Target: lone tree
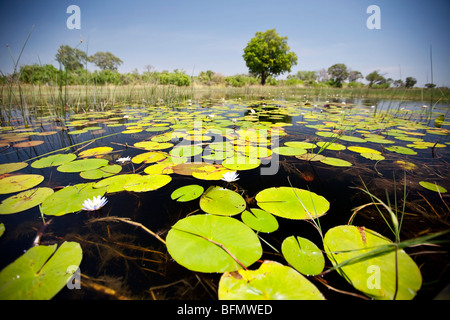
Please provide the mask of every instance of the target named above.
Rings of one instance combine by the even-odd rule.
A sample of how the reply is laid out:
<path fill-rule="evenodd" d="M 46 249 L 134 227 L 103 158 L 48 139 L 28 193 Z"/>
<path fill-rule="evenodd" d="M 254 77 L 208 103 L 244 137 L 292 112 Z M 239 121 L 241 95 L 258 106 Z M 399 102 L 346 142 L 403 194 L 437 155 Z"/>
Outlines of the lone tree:
<path fill-rule="evenodd" d="M 290 72 L 292 66 L 297 64 L 297 55 L 293 52 L 289 52 L 290 48 L 287 44 L 287 37 L 280 37 L 274 28 L 263 32 L 257 32 L 244 49 L 243 57 L 251 73 L 261 78 L 261 84 L 264 85 L 268 76 L 275 76 L 286 72 Z"/>
<path fill-rule="evenodd" d="M 342 87 L 342 82 L 346 80 L 348 78 L 349 74 L 347 70 L 347 66 L 346 65 L 342 63 L 338 63 L 328 68 L 328 73 L 331 77 L 332 83 L 332 85 L 338 87 Z"/>
<path fill-rule="evenodd" d="M 70 70 L 72 71 L 83 67 L 83 63 L 86 61 L 87 57 L 85 53 L 79 49 L 73 48 L 67 45 L 61 45 L 58 50 L 56 55 L 56 59 L 59 63 L 63 65 L 66 70 Z"/>
<path fill-rule="evenodd" d="M 92 62 L 98 67 L 102 70 L 109 70 L 116 71 L 119 65 L 120 65 L 124 62 L 123 61 L 111 53 L 109 52 L 104 52 L 101 51 L 97 52 L 93 55 L 89 57 L 89 61 Z"/>
<path fill-rule="evenodd" d="M 406 88 L 410 88 L 414 87 L 414 86 L 417 82 L 417 80 L 413 77 L 407 77 L 405 80 L 405 86 Z"/>

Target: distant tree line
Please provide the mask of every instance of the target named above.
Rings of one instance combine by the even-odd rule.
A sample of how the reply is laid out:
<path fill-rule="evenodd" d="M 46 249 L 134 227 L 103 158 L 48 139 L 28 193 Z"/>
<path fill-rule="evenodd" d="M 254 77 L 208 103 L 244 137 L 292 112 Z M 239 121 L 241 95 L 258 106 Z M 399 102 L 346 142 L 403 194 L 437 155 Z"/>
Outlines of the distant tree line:
<path fill-rule="evenodd" d="M 326 69 L 314 71 L 299 71 L 294 74 L 289 74 L 285 80 L 278 80 L 273 77 L 283 72 L 272 66 L 267 67 L 270 72 L 264 72 L 264 66 L 252 62 L 249 74 L 239 74 L 231 76 L 225 76 L 210 70 L 202 71 L 196 76 L 189 76 L 184 71 L 176 69 L 172 71 L 157 71 L 150 65 L 145 66 L 145 71 L 141 73 L 136 70 L 126 73 L 118 73 L 118 68 L 124 61 L 109 52 L 100 51 L 90 56 L 78 49 L 65 45 L 61 45 L 56 54 L 56 60 L 59 64 L 59 69 L 52 64 L 38 65 L 40 64 L 23 65 L 16 74 L 0 76 L 0 83 L 6 83 L 12 79 L 18 79 L 21 83 L 56 85 L 103 85 L 107 84 L 120 85 L 143 83 L 149 83 L 165 85 L 188 86 L 194 83 L 209 86 L 224 86 L 241 87 L 263 83 L 269 85 L 317 87 L 359 87 L 380 88 L 398 87 L 413 88 L 418 81 L 412 77 L 408 77 L 404 80 L 388 78 L 378 70 L 373 71 L 365 76 L 359 71 L 351 69 L 342 63 L 335 64 Z M 272 39 L 277 39 L 278 43 L 283 49 L 285 54 L 289 54 L 285 41 L 286 37 L 279 37 L 273 29 L 263 33 L 257 33 L 258 42 L 264 41 L 258 38 L 268 37 Z M 255 57 L 250 53 L 262 44 L 254 44 L 255 39 L 251 40 L 245 50 L 244 58 L 250 60 Z M 291 55 L 284 63 L 290 65 L 284 66 L 284 70 L 290 70 L 291 65 L 296 63 L 296 56 Z M 87 63 L 93 63 L 99 70 L 91 71 L 87 68 Z M 428 83 L 426 87 L 431 88 L 436 85 Z M 366 80 L 367 84 L 361 83 L 362 78 Z"/>

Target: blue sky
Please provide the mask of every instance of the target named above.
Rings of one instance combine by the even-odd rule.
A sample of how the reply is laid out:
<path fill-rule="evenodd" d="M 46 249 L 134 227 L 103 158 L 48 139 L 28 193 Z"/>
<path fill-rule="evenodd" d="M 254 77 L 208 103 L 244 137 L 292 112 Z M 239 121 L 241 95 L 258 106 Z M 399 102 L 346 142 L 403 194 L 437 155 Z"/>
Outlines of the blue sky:
<path fill-rule="evenodd" d="M 152 65 L 157 71 L 179 69 L 195 75 L 202 71 L 210 70 L 227 75 L 249 72 L 242 57 L 243 49 L 256 32 L 275 28 L 280 35 L 288 37 L 288 44 L 298 57 L 298 65 L 294 66 L 291 73 L 301 70 L 317 70 L 327 68 L 336 63 L 344 63 L 353 70 L 361 71 L 364 76 L 376 69 L 387 76 L 396 79 L 412 76 L 418 80 L 418 86 L 431 81 L 430 60 L 430 44 L 433 50 L 434 84 L 450 86 L 450 0 L 415 1 L 411 0 L 333 0 L 297 1 L 277 0 L 268 1 L 239 0 L 201 0 L 177 1 L 129 0 L 87 1 L 83 0 L 57 1 L 1 0 L 0 5 L 0 70 L 4 73 L 11 73 L 13 64 L 6 43 L 16 59 L 30 30 L 34 26 L 30 39 L 20 60 L 20 64 L 49 63 L 58 66 L 55 55 L 59 46 L 64 43 L 92 54 L 98 51 L 110 51 L 125 62 L 119 67 L 119 72 L 144 71 L 146 65 Z M 68 5 L 78 5 L 81 10 L 81 30 L 69 30 L 65 22 L 69 16 L 66 12 Z M 366 11 L 369 5 L 379 5 L 381 12 L 381 29 L 369 30 L 365 24 L 370 15 Z"/>

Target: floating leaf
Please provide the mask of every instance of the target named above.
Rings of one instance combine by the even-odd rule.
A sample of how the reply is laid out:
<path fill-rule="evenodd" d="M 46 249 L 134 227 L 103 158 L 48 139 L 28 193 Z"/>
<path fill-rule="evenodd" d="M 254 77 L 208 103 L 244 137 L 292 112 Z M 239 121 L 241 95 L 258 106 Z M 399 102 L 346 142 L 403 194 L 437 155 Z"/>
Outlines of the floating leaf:
<path fill-rule="evenodd" d="M 34 147 L 40 145 L 44 143 L 44 141 L 36 140 L 32 140 L 34 141 L 28 141 L 14 144 L 13 146 L 16 147 L 20 148 L 29 147 Z"/>
<path fill-rule="evenodd" d="M 401 300 L 408 300 L 413 298 L 421 286 L 422 280 L 421 274 L 419 269 L 413 260 L 402 250 L 397 250 L 397 256 L 394 251 L 395 247 L 391 241 L 377 233 L 367 228 L 347 225 L 332 228 L 325 234 L 324 241 L 324 247 L 328 257 L 335 266 L 346 261 L 353 261 L 337 269 L 342 276 L 357 289 L 375 299 L 383 299 L 392 300 L 396 293 L 396 299 Z M 396 283 L 398 279 L 398 287 L 396 290 Z M 364 253 L 369 255 L 361 257 Z M 374 254 L 367 254 L 372 251 Z"/>
<path fill-rule="evenodd" d="M 303 148 L 295 147 L 284 146 L 280 147 L 277 147 L 273 149 L 273 152 L 281 155 L 288 156 L 296 156 L 301 155 L 306 153 L 307 151 Z"/>
<path fill-rule="evenodd" d="M 204 190 L 203 186 L 197 185 L 188 185 L 179 188 L 173 191 L 170 198 L 179 202 L 185 202 L 193 200 L 199 197 L 203 194 Z"/>
<path fill-rule="evenodd" d="M 178 221 L 167 234 L 166 241 L 167 249 L 172 258 L 180 264 L 190 270 L 200 272 L 217 272 L 234 271 L 243 266 L 247 267 L 252 264 L 260 258 L 262 254 L 262 248 L 258 238 L 254 232 L 247 226 L 243 223 L 233 218 L 206 214 L 201 214 L 187 217 Z"/>
<path fill-rule="evenodd" d="M 147 174 L 171 174 L 175 171 L 173 171 L 173 166 L 177 165 L 173 163 L 160 162 L 162 163 L 160 163 L 154 164 L 145 168 L 144 171 Z"/>
<path fill-rule="evenodd" d="M 377 151 L 377 150 L 365 147 L 355 146 L 351 146 L 347 148 L 349 150 L 358 153 L 366 153 L 377 154 L 381 154 L 381 152 Z"/>
<path fill-rule="evenodd" d="M 293 269 L 274 261 L 265 261 L 261 265 L 258 270 L 239 270 L 235 272 L 227 272 L 222 275 L 219 283 L 218 296 L 220 300 L 320 300 L 324 300 L 324 297 L 314 284 L 302 275 Z"/>
<path fill-rule="evenodd" d="M 29 189 L 41 183 L 44 179 L 43 175 L 29 174 L 23 174 L 19 175 L 14 175 L 3 178 L 0 181 L 0 194 L 5 194 L 17 192 Z"/>
<path fill-rule="evenodd" d="M 83 158 L 84 157 L 95 157 L 107 154 L 113 151 L 113 148 L 111 147 L 95 147 L 97 148 L 93 148 L 85 150 L 81 152 L 80 151 L 79 157 Z"/>
<path fill-rule="evenodd" d="M 299 148 L 306 149 L 313 149 L 317 147 L 317 145 L 316 144 L 304 141 L 290 141 L 285 143 L 285 145 L 289 147 Z"/>
<path fill-rule="evenodd" d="M 17 171 L 28 166 L 29 165 L 25 162 L 16 162 L 14 163 L 10 163 L 0 164 L 0 174 L 3 174 L 12 172 Z"/>
<path fill-rule="evenodd" d="M 124 184 L 123 188 L 128 191 L 139 192 L 144 192 L 156 190 L 168 184 L 172 179 L 169 175 L 164 175 L 150 175 L 140 176 L 135 179 L 131 180 Z"/>
<path fill-rule="evenodd" d="M 259 167 L 261 163 L 259 159 L 254 157 L 249 157 L 238 154 L 234 156 L 226 159 L 222 162 L 222 166 L 228 169 L 236 171 L 246 170 L 250 170 Z"/>
<path fill-rule="evenodd" d="M 322 148 L 325 149 L 330 150 L 334 150 L 338 151 L 340 150 L 344 150 L 347 148 L 343 145 L 338 143 L 326 142 L 317 142 L 317 145 Z"/>
<path fill-rule="evenodd" d="M 58 154 L 54 155 L 51 155 L 40 159 L 35 161 L 31 164 L 31 167 L 36 168 L 44 168 L 54 166 L 59 166 L 63 164 L 65 164 L 72 161 L 76 159 L 76 155 L 74 154 Z"/>
<path fill-rule="evenodd" d="M 279 227 L 278 222 L 274 216 L 268 212 L 260 209 L 252 208 L 251 212 L 246 210 L 241 214 L 241 220 L 247 225 L 256 231 L 261 232 L 268 233 L 276 231 Z"/>
<path fill-rule="evenodd" d="M 444 115 L 441 115 L 437 117 L 436 118 L 434 122 L 435 127 L 440 128 L 441 128 L 442 124 L 444 121 Z"/>
<path fill-rule="evenodd" d="M 138 142 L 133 145 L 138 148 L 142 148 L 146 150 L 160 150 L 167 149 L 173 147 L 173 144 L 168 142 L 162 143 L 157 142 L 153 141 L 141 141 L 143 142 Z"/>
<path fill-rule="evenodd" d="M 0 273 L 0 299 L 5 300 L 48 300 L 54 297 L 67 283 L 80 265 L 82 258 L 82 250 L 79 244 L 75 242 L 65 242 L 58 247 L 56 244 L 48 246 L 35 246 L 26 251 L 26 253 L 4 268 Z"/>
<path fill-rule="evenodd" d="M 109 193 L 113 193 L 117 192 L 124 191 L 124 186 L 128 184 L 129 181 L 134 181 L 134 180 L 139 178 L 141 176 L 138 174 L 122 174 L 120 175 L 114 176 L 103 179 L 99 181 L 94 184 L 94 188 L 105 188 L 106 186 L 106 192 Z"/>
<path fill-rule="evenodd" d="M 229 216 L 238 214 L 245 210 L 246 203 L 243 197 L 234 191 L 216 186 L 210 186 L 200 199 L 200 208 L 205 212 L 212 214 Z"/>
<path fill-rule="evenodd" d="M 337 158 L 331 157 L 326 157 L 323 159 L 319 161 L 321 162 L 332 166 L 343 167 L 349 167 L 353 165 L 349 162 L 345 160 Z"/>
<path fill-rule="evenodd" d="M 325 265 L 325 260 L 323 255 L 321 251 L 314 243 L 309 240 L 305 238 L 300 237 L 290 236 L 284 240 L 281 247 L 282 253 L 287 262 L 295 269 L 303 274 L 308 275 L 316 275 L 320 274 L 323 270 Z"/>
<path fill-rule="evenodd" d="M 221 180 L 223 176 L 223 174 L 230 170 L 220 165 L 204 164 L 206 165 L 197 168 L 192 172 L 192 176 L 198 179 L 205 180 Z"/>
<path fill-rule="evenodd" d="M 59 216 L 79 211 L 83 209 L 83 202 L 87 199 L 91 199 L 98 196 L 102 197 L 105 194 L 106 188 L 94 188 L 94 183 L 87 183 L 85 184 L 77 184 L 72 186 L 68 186 L 55 192 L 43 201 L 41 208 L 42 213 L 46 215 Z"/>
<path fill-rule="evenodd" d="M 186 157 L 188 158 L 202 153 L 204 149 L 200 146 L 194 145 L 193 146 L 189 145 L 190 146 L 185 146 L 175 147 L 170 151 L 170 155 L 174 157 L 178 157 L 181 158 Z"/>
<path fill-rule="evenodd" d="M 434 183 L 424 181 L 420 181 L 419 184 L 423 187 L 429 190 L 442 193 L 446 193 L 447 191 L 445 188 Z"/>
<path fill-rule="evenodd" d="M 132 162 L 136 164 L 147 163 L 153 163 L 162 161 L 166 159 L 167 155 L 163 153 L 155 151 L 151 151 L 153 152 L 148 152 L 137 155 L 136 156 L 132 158 Z"/>
<path fill-rule="evenodd" d="M 288 187 L 273 187 L 260 191 L 255 198 L 259 207 L 277 216 L 290 219 L 314 219 L 323 215 L 329 210 L 330 204 L 325 198 L 309 191 L 301 189 Z"/>
<path fill-rule="evenodd" d="M 0 237 L 4 234 L 5 230 L 5 227 L 4 223 L 0 223 Z"/>
<path fill-rule="evenodd" d="M 393 146 L 389 147 L 386 147 L 387 150 L 401 154 L 414 155 L 415 155 L 418 153 L 413 150 L 409 148 L 400 146 Z"/>
<path fill-rule="evenodd" d="M 353 142 L 357 142 L 362 143 L 366 142 L 366 140 L 362 138 L 354 136 L 350 136 L 342 135 L 340 138 L 341 140 Z"/>
<path fill-rule="evenodd" d="M 108 160 L 104 159 L 83 159 L 81 160 L 75 160 L 65 164 L 63 164 L 57 167 L 57 171 L 62 172 L 71 173 L 80 172 L 97 169 L 101 167 L 105 166 L 108 164 Z"/>
<path fill-rule="evenodd" d="M 367 159 L 372 160 L 378 160 L 376 161 L 384 160 L 385 158 L 385 157 L 378 153 L 360 153 L 361 156 Z"/>
<path fill-rule="evenodd" d="M 119 165 L 116 164 L 112 165 L 107 165 L 96 169 L 80 172 L 80 176 L 85 179 L 91 179 L 93 180 L 105 178 L 113 175 L 119 173 L 122 169 L 123 168 Z"/>
<path fill-rule="evenodd" d="M 43 188 L 38 188 L 27 190 L 3 200 L 0 206 L 0 214 L 11 214 L 24 211 L 34 207 L 40 204 L 47 198 L 54 193 L 53 189 L 45 187 L 41 187 Z"/>

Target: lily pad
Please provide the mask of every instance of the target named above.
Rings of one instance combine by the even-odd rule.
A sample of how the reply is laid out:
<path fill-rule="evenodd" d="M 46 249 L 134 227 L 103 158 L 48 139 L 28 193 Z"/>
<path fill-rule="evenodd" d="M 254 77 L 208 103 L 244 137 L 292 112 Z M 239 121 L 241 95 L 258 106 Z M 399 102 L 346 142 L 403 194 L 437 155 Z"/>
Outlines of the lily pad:
<path fill-rule="evenodd" d="M 106 193 L 106 188 L 94 188 L 94 183 L 87 183 L 85 184 L 77 184 L 72 186 L 68 186 L 55 192 L 43 201 L 41 208 L 42 213 L 46 215 L 59 216 L 79 211 L 83 209 L 83 202 L 87 199 L 91 199 L 95 196 L 102 196 Z"/>
<path fill-rule="evenodd" d="M 95 147 L 97 148 L 93 148 L 85 150 L 79 153 L 79 157 L 83 158 L 86 157 L 95 157 L 104 155 L 109 153 L 113 151 L 113 148 L 111 147 Z"/>
<path fill-rule="evenodd" d="M 184 158 L 188 158 L 202 153 L 204 149 L 200 146 L 194 145 L 192 146 L 188 145 L 190 146 L 185 146 L 175 147 L 170 151 L 170 155 L 174 157 Z"/>
<path fill-rule="evenodd" d="M 222 162 L 222 166 L 228 169 L 236 171 L 247 170 L 255 169 L 256 168 L 260 166 L 261 162 L 258 158 L 253 157 L 249 157 L 237 154 L 234 156 L 226 159 Z"/>
<path fill-rule="evenodd" d="M 14 175 L 3 178 L 0 181 L 0 194 L 5 194 L 17 192 L 26 190 L 31 188 L 39 184 L 44 180 L 44 176 L 40 175 L 32 174 L 22 174 L 18 175 Z"/>
<path fill-rule="evenodd" d="M 80 172 L 80 176 L 85 179 L 89 179 L 93 180 L 105 178 L 113 175 L 118 173 L 122 170 L 122 166 L 115 164 L 113 165 L 107 165 L 96 169 Z"/>
<path fill-rule="evenodd" d="M 273 187 L 260 191 L 255 198 L 259 207 L 277 216 L 290 219 L 315 219 L 325 214 L 329 210 L 330 204 L 325 198 L 310 191 L 296 188 L 286 187 Z"/>
<path fill-rule="evenodd" d="M 122 175 L 118 175 L 102 179 L 94 184 L 94 188 L 106 188 L 106 192 L 110 194 L 111 193 L 119 192 L 121 191 L 125 191 L 124 186 L 128 184 L 129 181 L 134 181 L 134 180 L 139 178 L 141 176 L 138 174 L 120 174 Z"/>
<path fill-rule="evenodd" d="M 281 155 L 288 156 L 298 156 L 306 153 L 307 151 L 303 148 L 297 147 L 283 146 L 281 147 L 277 147 L 273 149 L 273 152 Z"/>
<path fill-rule="evenodd" d="M 206 214 L 201 214 L 187 217 L 178 221 L 167 234 L 166 241 L 167 249 L 172 258 L 181 265 L 190 270 L 200 272 L 217 272 L 234 271 L 244 266 L 246 267 L 252 264 L 262 256 L 262 247 L 256 234 L 247 226 L 243 223 L 233 218 Z"/>
<path fill-rule="evenodd" d="M 33 141 L 29 141 L 17 143 L 12 146 L 19 148 L 34 147 L 40 145 L 44 143 L 44 141 L 38 140 L 31 140 Z"/>
<path fill-rule="evenodd" d="M 282 253 L 287 262 L 294 268 L 301 273 L 305 275 L 316 275 L 320 274 L 323 270 L 325 265 L 325 260 L 323 255 L 321 251 L 314 243 L 309 240 L 305 238 L 300 237 L 290 236 L 284 240 L 281 247 Z"/>
<path fill-rule="evenodd" d="M 0 214 L 11 214 L 24 211 L 34 207 L 40 204 L 47 198 L 54 193 L 53 189 L 45 187 L 41 187 L 43 188 L 38 188 L 27 190 L 3 200 L 0 206 Z"/>
<path fill-rule="evenodd" d="M 238 214 L 245 210 L 246 203 L 243 197 L 237 193 L 231 190 L 216 186 L 211 186 L 205 192 L 200 199 L 200 207 L 204 212 L 212 214 L 219 215 L 229 216 Z"/>
<path fill-rule="evenodd" d="M 105 166 L 108 164 L 108 160 L 104 159 L 83 159 L 81 160 L 75 160 L 65 164 L 63 164 L 57 167 L 57 171 L 62 172 L 71 173 L 80 172 L 97 169 L 101 167 Z"/>
<path fill-rule="evenodd" d="M 148 152 L 137 155 L 132 158 L 132 162 L 136 164 L 147 163 L 154 163 L 162 161 L 166 159 L 168 155 L 161 152 L 154 151 L 150 151 L 152 152 Z"/>
<path fill-rule="evenodd" d="M 169 183 L 173 179 L 169 175 L 165 175 L 159 174 L 161 175 L 148 175 L 140 176 L 135 179 L 128 181 L 123 187 L 126 191 L 141 192 L 153 191 L 163 187 Z"/>
<path fill-rule="evenodd" d="M 261 265 L 258 270 L 239 270 L 235 272 L 227 272 L 222 275 L 219 283 L 218 296 L 220 300 L 321 300 L 326 300 L 314 284 L 305 277 L 293 269 L 274 261 L 265 261 Z"/>
<path fill-rule="evenodd" d="M 417 153 L 417 152 L 409 148 L 400 146 L 393 146 L 389 147 L 386 147 L 387 150 L 401 154 L 412 155 L 416 155 Z"/>
<path fill-rule="evenodd" d="M 317 142 L 316 144 L 320 147 L 329 150 L 333 150 L 337 151 L 344 150 L 347 148 L 343 145 L 338 143 L 326 142 Z"/>
<path fill-rule="evenodd" d="M 15 163 L 10 163 L 0 164 L 0 174 L 3 174 L 12 172 L 17 171 L 28 166 L 29 165 L 25 162 L 13 162 Z"/>
<path fill-rule="evenodd" d="M 274 216 L 268 212 L 260 209 L 253 208 L 249 211 L 245 210 L 241 215 L 241 220 L 247 225 L 256 231 L 259 232 L 269 233 L 277 230 L 279 226 L 278 222 Z"/>
<path fill-rule="evenodd" d="M 173 191 L 170 198 L 179 202 L 185 202 L 193 200 L 199 197 L 203 194 L 204 190 L 203 186 L 197 185 L 188 185 L 179 188 Z"/>
<path fill-rule="evenodd" d="M 434 183 L 424 181 L 420 181 L 419 184 L 423 187 L 429 190 L 441 193 L 446 193 L 447 191 L 445 188 Z"/>
<path fill-rule="evenodd" d="M 31 167 L 36 168 L 43 168 L 62 165 L 72 161 L 76 159 L 76 155 L 74 154 L 57 154 L 55 155 L 51 155 L 40 159 L 35 161 L 31 164 Z"/>
<path fill-rule="evenodd" d="M 332 166 L 343 167 L 349 167 L 353 165 L 349 162 L 345 160 L 337 158 L 331 157 L 326 157 L 323 159 L 319 161 L 321 162 Z"/>
<path fill-rule="evenodd" d="M 0 299 L 5 300 L 48 300 L 54 297 L 67 283 L 71 278 L 81 263 L 82 257 L 82 250 L 80 245 L 75 242 L 65 242 L 58 247 L 56 244 L 48 246 L 38 246 L 30 248 L 27 252 L 3 269 L 0 273 Z"/>
<path fill-rule="evenodd" d="M 419 269 L 413 260 L 402 250 L 397 250 L 397 257 L 394 251 L 395 248 L 390 240 L 371 230 L 363 227 L 358 227 L 350 225 L 345 225 L 332 228 L 325 234 L 324 241 L 324 246 L 327 256 L 335 266 L 346 261 L 353 261 L 348 264 L 338 267 L 337 271 L 351 284 L 358 290 L 375 299 L 392 300 L 396 293 L 396 299 L 401 300 L 408 300 L 414 298 L 422 283 L 422 277 Z M 362 255 L 372 251 L 373 253 L 363 259 L 358 258 Z M 384 248 L 392 250 L 383 252 Z M 398 283 L 398 287 L 396 290 L 396 283 Z"/>

